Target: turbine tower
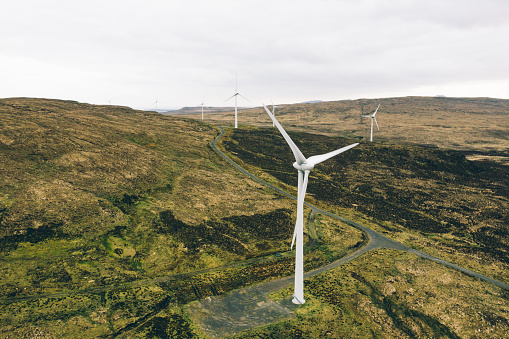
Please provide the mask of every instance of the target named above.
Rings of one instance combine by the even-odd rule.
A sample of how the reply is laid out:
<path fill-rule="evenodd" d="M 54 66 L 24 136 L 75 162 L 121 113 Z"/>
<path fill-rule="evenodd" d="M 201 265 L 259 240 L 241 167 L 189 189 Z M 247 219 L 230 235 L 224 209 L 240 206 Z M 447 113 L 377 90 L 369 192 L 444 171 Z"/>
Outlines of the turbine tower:
<path fill-rule="evenodd" d="M 157 113 L 158 109 L 158 101 L 156 96 L 155 101 L 153 104 L 154 105 L 155 103 L 156 111 Z"/>
<path fill-rule="evenodd" d="M 250 101 L 239 93 L 237 87 L 237 75 L 236 78 L 236 82 L 235 91 L 234 95 L 233 95 L 226 100 L 223 102 L 225 102 L 231 99 L 231 98 L 235 98 L 235 128 L 238 128 L 237 110 L 237 96 L 239 96 L 243 98 L 249 102 L 251 102 Z"/>
<path fill-rule="evenodd" d="M 358 145 L 358 142 L 325 154 L 309 157 L 307 160 L 268 108 L 264 105 L 266 111 L 290 147 L 296 160 L 293 165 L 298 171 L 298 185 L 297 208 L 297 218 L 293 236 L 291 248 L 296 244 L 295 278 L 293 299 L 292 302 L 296 304 L 305 304 L 304 293 L 303 246 L 303 214 L 305 195 L 310 171 L 318 164 L 330 158 Z"/>
<path fill-rule="evenodd" d="M 205 106 L 204 105 L 204 97 L 201 104 L 198 105 L 202 107 L 201 108 L 202 122 L 204 119 L 204 107 L 207 107 Z M 208 110 L 208 107 L 207 108 Z"/>
<path fill-rule="evenodd" d="M 379 130 L 379 127 L 376 120 L 375 116 L 377 112 L 379 107 L 380 107 L 380 103 L 377 108 L 373 114 L 371 115 L 362 115 L 362 117 L 372 118 L 371 119 L 371 127 L 370 142 L 374 141 L 373 140 L 373 121 L 375 122 L 378 130 Z"/>
<path fill-rule="evenodd" d="M 280 108 L 281 106 L 274 105 L 273 101 L 272 103 L 272 114 L 275 118 L 275 108 Z M 273 128 L 275 125 L 273 120 L 273 122 Z"/>

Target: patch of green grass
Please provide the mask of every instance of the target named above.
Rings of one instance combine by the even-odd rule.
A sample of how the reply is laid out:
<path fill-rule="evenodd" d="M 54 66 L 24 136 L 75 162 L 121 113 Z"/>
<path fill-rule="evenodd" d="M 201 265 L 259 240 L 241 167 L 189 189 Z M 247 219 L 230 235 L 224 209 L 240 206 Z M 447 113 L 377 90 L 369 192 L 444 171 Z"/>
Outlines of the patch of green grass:
<path fill-rule="evenodd" d="M 306 303 L 297 310 L 295 318 L 237 335 L 231 338 L 278 338 L 291 337 L 314 338 L 371 338 L 422 337 L 436 338 L 491 337 L 506 337 L 509 333 L 509 326 L 506 326 L 507 317 L 490 318 L 490 313 L 499 314 L 507 305 L 504 298 L 504 291 L 494 286 L 487 286 L 481 282 L 435 263 L 421 259 L 409 254 L 386 250 L 381 250 L 366 254 L 352 262 L 320 275 L 305 280 L 305 293 Z M 271 296 L 275 300 L 280 300 L 291 294 L 292 286 Z"/>

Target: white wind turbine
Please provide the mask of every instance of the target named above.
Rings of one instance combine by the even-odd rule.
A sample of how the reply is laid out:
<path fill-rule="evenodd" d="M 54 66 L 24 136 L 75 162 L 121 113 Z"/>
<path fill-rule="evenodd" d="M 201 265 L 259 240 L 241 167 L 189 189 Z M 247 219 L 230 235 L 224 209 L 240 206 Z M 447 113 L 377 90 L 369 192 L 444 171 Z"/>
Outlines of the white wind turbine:
<path fill-rule="evenodd" d="M 268 108 L 264 105 L 266 111 L 290 147 L 296 160 L 293 165 L 298 171 L 298 185 L 297 208 L 297 218 L 291 248 L 296 244 L 295 280 L 294 287 L 294 293 L 292 302 L 296 304 L 305 304 L 304 293 L 303 247 L 303 212 L 305 195 L 310 171 L 318 164 L 330 158 L 358 145 L 358 142 L 325 154 L 310 157 L 306 159 L 304 156 Z"/>
<path fill-rule="evenodd" d="M 239 93 L 237 87 L 237 76 L 236 78 L 236 82 L 235 91 L 234 95 L 233 95 L 226 100 L 223 102 L 225 102 L 231 99 L 231 98 L 235 98 L 235 128 L 239 127 L 238 126 L 237 120 L 237 96 L 240 96 L 249 102 L 251 102 L 250 101 Z"/>
<path fill-rule="evenodd" d="M 274 103 L 272 102 L 272 114 L 275 118 L 275 108 L 279 108 L 283 106 L 281 106 L 274 105 Z M 274 120 L 273 122 L 273 128 L 275 125 Z"/>
<path fill-rule="evenodd" d="M 374 141 L 373 140 L 373 121 L 375 122 L 378 130 L 379 130 L 379 127 L 376 120 L 375 116 L 377 112 L 379 107 L 380 107 L 380 103 L 377 108 L 373 114 L 371 115 L 362 115 L 362 117 L 372 118 L 371 119 L 371 127 L 370 142 Z"/>
<path fill-rule="evenodd" d="M 201 108 L 202 122 L 204 119 L 204 107 L 208 108 L 207 109 L 209 108 L 205 106 L 204 105 L 204 99 L 203 97 L 202 103 L 198 106 L 201 106 Z"/>
<path fill-rule="evenodd" d="M 156 96 L 155 101 L 153 104 L 154 105 L 155 103 L 156 111 L 157 113 L 158 109 L 158 101 Z"/>

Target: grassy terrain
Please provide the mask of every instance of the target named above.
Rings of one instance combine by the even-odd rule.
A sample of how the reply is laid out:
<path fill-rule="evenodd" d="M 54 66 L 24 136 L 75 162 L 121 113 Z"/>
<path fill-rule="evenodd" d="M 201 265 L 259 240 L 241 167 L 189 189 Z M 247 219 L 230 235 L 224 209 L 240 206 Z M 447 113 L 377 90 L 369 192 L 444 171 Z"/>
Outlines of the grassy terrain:
<path fill-rule="evenodd" d="M 76 102 L 20 98 L 0 100 L 0 154 L 2 166 L 0 181 L 0 337 L 37 338 L 203 338 L 202 332 L 190 320 L 181 307 L 192 301 L 293 273 L 293 254 L 288 251 L 295 218 L 295 204 L 234 170 L 207 145 L 219 132 L 212 125 L 114 106 L 95 106 Z M 393 114 L 393 124 L 417 120 L 416 111 L 425 111 L 426 124 L 435 124 L 436 112 L 456 112 L 451 118 L 417 132 L 405 127 L 397 131 L 398 139 L 380 132 L 380 143 L 365 143 L 316 167 L 311 176 L 306 199 L 409 245 L 507 283 L 509 263 L 507 245 L 509 167 L 500 162 L 467 160 L 474 156 L 483 160 L 507 156 L 506 102 L 475 98 L 464 102 L 441 98 L 400 98 L 382 102 L 379 122 Z M 306 305 L 298 310 L 297 319 L 272 325 L 240 336 L 246 338 L 327 337 L 397 337 L 502 338 L 508 336 L 509 310 L 507 292 L 427 261 L 392 251 L 377 251 L 329 273 L 312 278 L 306 284 Z M 339 103 L 325 103 L 282 108 L 280 120 L 293 119 L 291 134 L 305 155 L 320 154 L 362 139 L 368 124 L 360 125 L 359 113 L 369 113 L 373 101 L 341 102 L 345 116 L 330 117 Z M 271 128 L 245 128 L 228 133 L 220 147 L 253 172 L 270 182 L 291 191 L 297 183 L 292 156 L 280 135 Z M 360 232 L 322 215 L 316 218 L 319 241 L 305 251 L 306 271 L 351 252 L 364 240 Z M 449 129 L 467 141 L 456 146 L 444 136 Z M 491 127 L 475 130 L 469 119 L 475 115 L 479 127 L 491 120 Z M 313 120 L 315 134 L 303 133 L 303 124 Z M 348 130 L 337 129 L 334 119 L 352 123 Z M 265 112 L 252 110 L 253 124 L 262 115 L 269 126 Z M 468 124 L 458 127 L 456 117 L 468 114 Z M 396 101 L 394 114 L 381 109 Z M 438 145 L 441 149 L 413 145 L 409 142 Z M 283 291 L 274 298 L 288 297 L 292 291 Z M 442 100 L 431 107 L 428 100 Z M 489 142 L 494 146 L 488 150 L 482 146 Z M 421 138 L 431 130 L 429 140 Z"/>
<path fill-rule="evenodd" d="M 367 254 L 351 262 L 326 273 L 310 278 L 305 284 L 306 303 L 296 311 L 295 318 L 260 328 L 235 336 L 236 339 L 259 338 L 469 338 L 506 338 L 509 334 L 509 295 L 507 291 L 491 286 L 435 263 L 411 255 L 390 250 L 379 250 Z M 289 290 L 285 290 L 272 295 L 275 300 L 287 297 Z"/>
<path fill-rule="evenodd" d="M 374 140 L 398 144 L 418 144 L 450 149 L 481 152 L 484 156 L 497 157 L 503 155 L 503 160 L 507 161 L 509 144 L 509 100 L 485 98 L 444 98 L 422 97 L 406 97 L 402 98 L 367 99 L 334 101 L 311 104 L 294 104 L 276 108 L 276 116 L 283 126 L 289 130 L 300 131 L 331 136 L 348 136 L 369 140 L 370 128 L 370 119 L 360 117 L 361 115 L 373 113 L 380 103 L 380 108 L 376 116 L 381 130 L 374 129 Z M 273 125 L 263 108 L 255 108 L 238 112 L 240 125 L 265 126 Z M 228 126 L 232 126 L 234 117 L 232 112 L 226 113 L 213 113 L 205 115 L 205 122 Z M 197 119 L 198 115 L 187 115 L 187 117 Z"/>
<path fill-rule="evenodd" d="M 295 218 L 293 202 L 278 195 L 242 175 L 224 162 L 207 144 L 219 133 L 215 128 L 203 124 L 115 106 L 97 106 L 68 101 L 20 98 L 0 100 L 0 154 L 3 174 L 0 179 L 0 302 L 3 306 L 0 315 L 0 337 L 63 337 L 136 336 L 157 337 L 168 328 L 178 332 L 181 327 L 194 333 L 180 307 L 189 301 L 292 273 L 292 257 L 288 250 Z M 348 252 L 347 246 L 336 247 L 342 236 L 332 234 L 335 240 L 317 243 L 308 257 L 307 268 L 316 267 Z M 343 234 L 355 245 L 362 237 L 346 230 Z"/>
<path fill-rule="evenodd" d="M 477 162 L 466 160 L 464 153 L 410 145 L 388 145 L 381 143 L 363 143 L 353 149 L 318 166 L 311 172 L 307 195 L 345 215 L 345 211 L 368 218 L 368 225 L 399 241 L 455 262 L 459 256 L 471 258 L 469 263 L 461 261 L 466 266 L 503 281 L 509 281 L 509 232 L 509 167 L 495 162 Z M 246 163 L 259 166 L 266 173 L 291 186 L 295 180 L 295 171 L 291 165 L 293 155 L 284 140 L 275 129 L 236 129 L 223 143 L 224 148 Z M 342 147 L 356 140 L 295 132 L 290 134 L 305 155 L 321 154 Z"/>

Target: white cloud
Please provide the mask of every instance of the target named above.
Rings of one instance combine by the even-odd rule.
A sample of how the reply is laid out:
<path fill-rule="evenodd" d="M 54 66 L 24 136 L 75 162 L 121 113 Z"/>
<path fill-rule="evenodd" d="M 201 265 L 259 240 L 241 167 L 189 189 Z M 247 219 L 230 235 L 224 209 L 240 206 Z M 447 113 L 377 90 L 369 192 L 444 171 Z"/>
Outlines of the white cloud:
<path fill-rule="evenodd" d="M 234 90 L 236 72 L 239 80 L 239 90 L 256 105 L 272 98 L 276 101 L 295 102 L 308 100 L 405 95 L 427 95 L 428 90 L 444 88 L 463 96 L 508 92 L 509 67 L 505 60 L 509 47 L 505 42 L 509 29 L 506 19 L 509 13 L 509 4 L 501 0 L 467 1 L 451 0 L 412 1 L 408 0 L 377 1 L 371 0 L 316 1 L 282 0 L 207 1 L 203 0 L 151 1 L 21 1 L 6 4 L 0 14 L 0 30 L 5 37 L 0 56 L 0 71 L 4 80 L 0 86 L 0 96 L 34 96 L 63 98 L 102 103 L 114 96 L 113 103 L 142 108 L 150 106 L 156 97 L 167 106 L 197 105 L 205 95 L 208 105 L 220 105 Z"/>

